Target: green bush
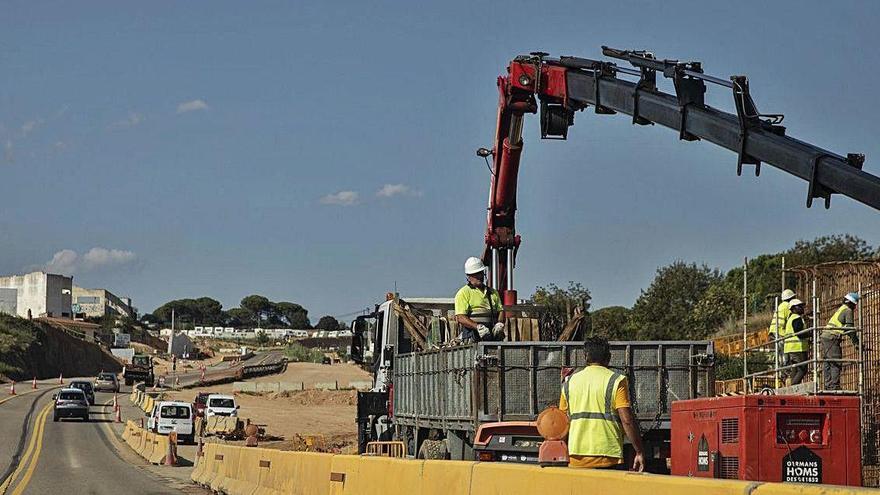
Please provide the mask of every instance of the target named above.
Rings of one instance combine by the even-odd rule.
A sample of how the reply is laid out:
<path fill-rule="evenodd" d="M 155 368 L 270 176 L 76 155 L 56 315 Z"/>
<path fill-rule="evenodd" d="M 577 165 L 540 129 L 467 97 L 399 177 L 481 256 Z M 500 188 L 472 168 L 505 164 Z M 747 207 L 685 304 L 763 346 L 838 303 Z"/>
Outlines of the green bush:
<path fill-rule="evenodd" d="M 288 360 L 294 362 L 307 362 L 320 363 L 323 361 L 324 355 L 320 350 L 307 348 L 298 343 L 292 343 L 285 349 L 284 353 Z"/>

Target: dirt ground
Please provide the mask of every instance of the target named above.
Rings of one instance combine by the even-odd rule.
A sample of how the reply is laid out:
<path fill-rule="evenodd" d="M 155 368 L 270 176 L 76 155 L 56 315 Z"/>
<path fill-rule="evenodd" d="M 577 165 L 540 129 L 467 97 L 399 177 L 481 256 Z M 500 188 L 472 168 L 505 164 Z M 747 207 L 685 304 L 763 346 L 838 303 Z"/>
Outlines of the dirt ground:
<path fill-rule="evenodd" d="M 356 441 L 356 390 L 323 391 L 318 389 L 265 394 L 234 394 L 241 407 L 240 418 L 247 418 L 259 425 L 265 425 L 267 435 L 283 439 L 265 443 L 260 446 L 285 450 L 315 450 L 342 453 L 352 452 Z M 327 365 L 308 363 L 290 363 L 286 372 L 281 375 L 272 375 L 251 380 L 257 382 L 305 382 L 306 389 L 318 382 L 338 381 L 341 387 L 352 381 L 366 381 L 370 379 L 370 375 L 356 366 L 347 364 Z M 230 394 L 234 393 L 232 383 L 202 388 L 166 393 L 167 398 L 191 401 L 199 391 Z"/>

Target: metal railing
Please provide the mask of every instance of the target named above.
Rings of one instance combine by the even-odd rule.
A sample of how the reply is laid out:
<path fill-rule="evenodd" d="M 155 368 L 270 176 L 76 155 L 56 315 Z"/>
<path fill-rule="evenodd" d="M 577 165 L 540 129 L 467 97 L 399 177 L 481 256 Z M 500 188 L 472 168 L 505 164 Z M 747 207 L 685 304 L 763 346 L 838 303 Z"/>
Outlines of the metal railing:
<path fill-rule="evenodd" d="M 770 339 L 764 343 L 744 348 L 744 366 L 743 387 L 746 392 L 752 391 L 751 382 L 758 377 L 773 375 L 775 379 L 776 388 L 780 388 L 782 372 L 799 368 L 812 366 L 813 389 L 810 393 L 819 394 L 842 394 L 847 395 L 862 394 L 864 375 L 862 355 L 863 340 L 860 336 L 862 328 L 823 326 L 813 326 L 800 331 Z M 855 389 L 825 389 L 823 381 L 819 381 L 819 367 L 826 363 L 840 363 L 842 376 L 843 367 L 850 364 L 857 364 L 858 377 Z M 854 344 L 856 358 L 828 358 L 821 355 L 819 343 L 822 337 L 822 332 L 831 330 L 838 331 L 844 330 L 838 337 L 842 345 L 844 336 L 857 335 Z M 808 336 L 811 340 L 811 358 L 801 362 L 790 364 L 780 365 L 780 347 L 784 348 L 785 341 L 795 338 L 803 340 L 801 336 Z M 766 370 L 749 373 L 747 356 L 749 352 L 774 352 L 774 365 Z M 765 350 L 769 345 L 773 351 Z"/>

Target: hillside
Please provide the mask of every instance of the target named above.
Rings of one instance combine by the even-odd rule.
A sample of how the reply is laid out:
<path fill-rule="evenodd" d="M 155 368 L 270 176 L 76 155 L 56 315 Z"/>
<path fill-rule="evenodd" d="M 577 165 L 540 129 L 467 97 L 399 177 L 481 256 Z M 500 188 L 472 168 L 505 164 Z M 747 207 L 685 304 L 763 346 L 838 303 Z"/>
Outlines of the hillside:
<path fill-rule="evenodd" d="M 41 379 L 56 377 L 62 374 L 69 377 L 78 376 L 92 376 L 101 371 L 121 371 L 122 366 L 117 360 L 98 345 L 83 341 L 51 326 L 21 318 L 0 314 L 0 378 L 7 380 L 28 380 L 34 377 Z"/>

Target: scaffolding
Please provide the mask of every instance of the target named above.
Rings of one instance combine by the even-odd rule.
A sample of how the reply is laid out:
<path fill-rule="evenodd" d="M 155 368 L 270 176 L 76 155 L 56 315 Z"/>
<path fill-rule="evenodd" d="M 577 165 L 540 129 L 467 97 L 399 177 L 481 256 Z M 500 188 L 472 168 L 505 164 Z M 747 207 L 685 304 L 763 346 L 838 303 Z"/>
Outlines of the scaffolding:
<path fill-rule="evenodd" d="M 742 390 L 746 392 L 813 394 L 836 394 L 859 395 L 861 404 L 863 486 L 880 487 L 880 361 L 880 261 L 850 262 L 836 262 L 785 269 L 783 260 L 782 288 L 793 287 L 798 294 L 810 294 L 809 316 L 811 321 L 807 328 L 793 334 L 812 343 L 807 360 L 789 365 L 782 361 L 782 344 L 791 334 L 756 340 L 750 337 L 744 324 L 741 344 L 743 364 Z M 845 294 L 856 291 L 862 298 L 854 311 L 854 328 L 844 328 L 844 335 L 839 335 L 842 357 L 833 359 L 823 357 L 819 346 L 824 332 L 833 328 L 823 325 L 841 305 Z M 826 363 L 835 363 L 840 366 L 840 389 L 827 389 L 822 371 Z M 784 386 L 784 378 L 796 368 L 806 366 L 808 372 L 802 383 L 796 386 Z M 743 316 L 745 321 L 749 310 L 746 304 L 748 281 L 746 271 L 743 286 Z M 755 357 L 762 358 L 762 369 L 755 370 Z M 854 335 L 858 338 L 851 341 L 849 335 Z"/>

